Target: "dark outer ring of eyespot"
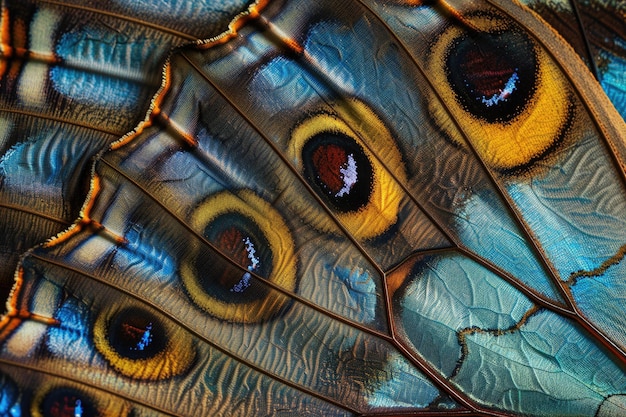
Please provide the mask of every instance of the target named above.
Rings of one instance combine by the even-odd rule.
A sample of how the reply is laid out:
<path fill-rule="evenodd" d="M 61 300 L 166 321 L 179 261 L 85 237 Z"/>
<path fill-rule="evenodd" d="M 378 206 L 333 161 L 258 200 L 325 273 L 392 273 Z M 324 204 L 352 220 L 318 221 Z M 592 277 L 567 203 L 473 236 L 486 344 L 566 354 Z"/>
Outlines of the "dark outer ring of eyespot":
<path fill-rule="evenodd" d="M 225 191 L 217 193 L 207 198 L 196 207 L 191 217 L 191 226 L 201 233 L 212 223 L 221 216 L 229 215 L 247 219 L 255 224 L 258 232 L 255 232 L 257 244 L 268 243 L 269 247 L 261 251 L 269 250 L 272 255 L 266 255 L 265 259 L 271 258 L 271 269 L 265 278 L 287 291 L 295 292 L 297 285 L 297 270 L 293 239 L 290 230 L 281 215 L 267 202 L 248 190 L 241 190 L 235 193 Z M 261 293 L 260 297 L 251 296 L 238 302 L 216 298 L 205 291 L 205 286 L 199 281 L 198 264 L 201 252 L 201 244 L 194 244 L 180 262 L 180 276 L 186 291 L 193 303 L 216 319 L 238 323 L 258 323 L 272 318 L 281 313 L 290 301 L 289 297 L 271 289 L 257 278 L 251 275 L 251 282 Z M 227 262 L 214 252 L 216 262 Z M 243 274 L 242 270 L 233 266 L 237 273 Z"/>
<path fill-rule="evenodd" d="M 110 308 L 100 312 L 93 325 L 93 334 L 95 347 L 116 371 L 130 378 L 142 380 L 163 380 L 182 373 L 190 367 L 195 359 L 196 353 L 192 336 L 181 328 L 173 327 L 162 318 L 139 306 Z M 139 322 L 151 322 L 155 336 L 164 338 L 159 341 L 154 341 L 159 349 L 151 349 L 146 356 L 119 350 L 125 349 L 124 343 L 114 346 L 111 342 L 110 332 L 113 326 L 125 323 L 137 323 L 137 317 L 133 317 L 125 321 L 124 316 L 133 314 L 138 316 Z"/>
<path fill-rule="evenodd" d="M 518 31 L 503 31 L 472 33 L 459 37 L 453 42 L 445 59 L 444 71 L 460 105 L 475 117 L 490 123 L 500 123 L 512 120 L 527 108 L 529 102 L 528 98 L 535 94 L 537 69 L 537 58 L 533 45 L 527 37 Z M 504 89 L 509 81 L 515 88 L 507 98 L 497 99 L 497 88 Z"/>

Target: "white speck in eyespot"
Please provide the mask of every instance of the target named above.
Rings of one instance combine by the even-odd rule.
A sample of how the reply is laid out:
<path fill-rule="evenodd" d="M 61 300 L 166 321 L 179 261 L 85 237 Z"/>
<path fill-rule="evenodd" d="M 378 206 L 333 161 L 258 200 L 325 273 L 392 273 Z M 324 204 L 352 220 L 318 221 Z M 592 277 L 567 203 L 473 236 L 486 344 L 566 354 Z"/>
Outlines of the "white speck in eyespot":
<path fill-rule="evenodd" d="M 498 93 L 489 98 L 484 97 L 486 96 L 481 97 L 481 102 L 488 107 L 495 105 L 502 101 L 506 101 L 511 94 L 515 91 L 519 78 L 518 73 L 517 75 L 517 70 L 511 75 L 506 84 L 504 88 Z"/>
<path fill-rule="evenodd" d="M 74 417 L 81 417 L 83 416 L 83 412 L 81 400 L 79 399 L 77 399 L 75 403 L 74 412 Z"/>
<path fill-rule="evenodd" d="M 340 172 L 342 176 L 342 180 L 343 184 L 342 188 L 335 194 L 335 197 L 341 197 L 346 194 L 350 192 L 351 189 L 358 180 L 357 175 L 357 165 L 352 153 L 347 156 L 348 160 L 347 163 L 340 167 Z"/>
<path fill-rule="evenodd" d="M 256 251 L 254 245 L 248 236 L 243 241 L 245 244 L 247 255 L 251 263 L 247 268 L 250 272 L 256 270 L 259 265 L 260 261 L 256 255 Z M 249 272 L 245 272 L 240 281 L 230 289 L 231 292 L 235 292 L 240 293 L 245 291 L 250 285 L 251 274 Z"/>

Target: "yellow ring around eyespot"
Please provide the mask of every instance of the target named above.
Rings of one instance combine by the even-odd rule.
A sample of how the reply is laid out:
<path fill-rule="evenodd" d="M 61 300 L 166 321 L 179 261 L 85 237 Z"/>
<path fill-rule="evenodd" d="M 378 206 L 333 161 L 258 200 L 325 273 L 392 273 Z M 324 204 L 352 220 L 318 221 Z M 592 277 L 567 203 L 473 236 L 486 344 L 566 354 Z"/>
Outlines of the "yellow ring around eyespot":
<path fill-rule="evenodd" d="M 191 225 L 196 231 L 201 231 L 213 220 L 223 214 L 236 212 L 252 220 L 259 228 L 266 238 L 273 256 L 273 264 L 268 280 L 288 291 L 296 291 L 296 259 L 294 251 L 294 243 L 289 229 L 280 214 L 268 203 L 250 191 L 244 190 L 234 194 L 226 191 L 215 194 L 201 203 L 191 218 Z M 199 251 L 197 247 L 190 252 L 181 264 L 180 272 L 182 280 L 190 296 L 199 307 L 218 319 L 234 322 L 247 323 L 256 323 L 270 318 L 285 304 L 289 301 L 288 297 L 273 290 L 269 291 L 267 297 L 246 304 L 231 304 L 211 297 L 203 290 L 194 267 L 195 258 Z"/>
<path fill-rule="evenodd" d="M 55 389 L 62 388 L 72 389 L 81 392 L 85 392 L 82 388 L 73 384 L 68 384 L 46 383 L 37 390 L 31 401 L 30 412 L 31 417 L 46 417 L 41 413 L 40 407 L 43 403 L 45 397 Z M 129 415 L 129 408 L 127 403 L 121 399 L 113 403 L 102 401 L 102 399 L 96 396 L 86 393 L 90 399 L 97 403 L 92 405 L 97 409 L 99 417 L 121 417 Z"/>
<path fill-rule="evenodd" d="M 538 83 L 533 97 L 523 112 L 512 120 L 501 123 L 496 122 L 492 123 L 474 117 L 459 104 L 444 71 L 445 57 L 449 47 L 463 32 L 457 27 L 451 27 L 442 34 L 433 49 L 428 70 L 435 85 L 453 117 L 464 127 L 464 131 L 479 155 L 490 167 L 500 170 L 512 169 L 523 166 L 543 154 L 558 140 L 563 127 L 569 116 L 568 83 L 553 62 L 542 49 L 536 48 L 538 67 Z M 432 94 L 428 101 L 430 113 L 452 140 L 460 144 L 465 143 L 458 131 L 450 120 L 450 116 L 437 99 Z M 490 19 L 470 17 L 469 20 L 478 27 L 488 31 L 500 30 L 503 23 Z"/>
<path fill-rule="evenodd" d="M 195 358 L 195 352 L 193 340 L 190 334 L 180 328 L 167 326 L 164 331 L 167 341 L 164 349 L 153 357 L 145 359 L 132 359 L 121 356 L 110 344 L 107 336 L 110 320 L 121 310 L 117 309 L 111 309 L 100 314 L 97 318 L 93 328 L 94 342 L 97 349 L 114 369 L 125 376 L 135 379 L 156 381 L 166 379 L 181 374 L 190 366 Z"/>
<path fill-rule="evenodd" d="M 366 206 L 354 213 L 335 213 L 336 216 L 352 235 L 359 239 L 369 239 L 380 235 L 397 222 L 399 206 L 404 194 L 398 182 L 405 182 L 406 178 L 401 155 L 389 131 L 384 124 L 366 104 L 353 98 L 336 104 L 333 108 L 337 114 L 319 113 L 306 119 L 294 128 L 287 152 L 289 158 L 293 160 L 299 172 L 303 172 L 303 162 L 301 156 L 301 151 L 309 139 L 318 134 L 326 132 L 343 134 L 355 140 L 363 149 L 372 166 L 373 177 L 372 190 L 369 202 Z M 309 220 L 314 227 L 327 233 L 336 231 L 335 226 L 329 223 L 327 216 L 311 214 Z M 392 170 L 395 180 L 388 170 Z M 368 147 L 364 144 L 366 139 Z M 373 151 L 378 157 L 374 156 Z"/>

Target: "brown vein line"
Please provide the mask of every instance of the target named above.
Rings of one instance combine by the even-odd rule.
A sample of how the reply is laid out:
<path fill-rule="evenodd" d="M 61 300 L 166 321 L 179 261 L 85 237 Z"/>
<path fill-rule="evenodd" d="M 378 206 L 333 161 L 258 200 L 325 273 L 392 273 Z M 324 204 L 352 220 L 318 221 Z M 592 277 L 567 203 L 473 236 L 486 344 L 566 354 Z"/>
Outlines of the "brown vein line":
<path fill-rule="evenodd" d="M 487 414 L 477 413 L 471 410 L 449 410 L 443 409 L 439 410 L 433 409 L 431 410 L 393 411 L 394 412 L 375 412 L 359 414 L 355 417 L 446 417 L 450 416 L 455 417 L 477 417 L 484 416 Z"/>
<path fill-rule="evenodd" d="M 511 415 L 487 409 L 479 404 L 473 402 L 470 398 L 466 398 L 465 394 L 460 393 L 460 390 L 456 387 L 446 378 L 433 368 L 426 360 L 419 356 L 412 350 L 404 345 L 402 341 L 399 340 L 394 343 L 397 349 L 411 362 L 429 378 L 436 383 L 451 397 L 457 402 L 468 409 L 482 416 L 507 417 Z"/>
<path fill-rule="evenodd" d="M 288 159 L 283 154 L 277 146 L 242 110 L 227 94 L 224 90 L 214 83 L 207 74 L 205 74 L 185 53 L 180 54 L 198 73 L 202 77 L 208 82 L 241 117 L 249 126 L 253 128 L 266 143 L 276 154 L 299 181 L 304 188 L 308 191 L 310 195 L 322 208 L 362 255 L 375 269 L 380 275 L 383 280 L 385 276 L 384 272 L 375 261 L 339 220 L 332 211 L 317 194 Z"/>
<path fill-rule="evenodd" d="M 390 35 L 398 44 L 413 63 L 441 105 L 446 111 L 450 119 L 458 130 L 479 162 L 490 181 L 495 188 L 502 199 L 507 203 L 506 208 L 513 217 L 517 225 L 531 245 L 531 249 L 538 255 L 540 264 L 549 272 L 553 281 L 567 304 L 567 307 L 573 312 L 575 311 L 568 293 L 563 287 L 562 282 L 558 279 L 558 275 L 539 246 L 537 242 L 530 233 L 526 224 L 506 192 L 502 189 L 502 185 L 497 180 L 487 166 L 485 162 L 478 154 L 458 120 L 456 119 L 421 65 L 412 54 L 406 45 L 395 33 L 391 27 L 362 0 L 356 0 L 382 25 L 386 28 Z M 512 283 L 510 274 L 506 274 L 503 278 Z M 525 291 L 526 295 L 535 300 L 532 292 Z M 487 260 L 483 260 L 480 264 L 491 264 Z M 473 255 L 478 259 L 484 259 L 477 254 Z M 470 253 L 469 249 L 465 249 Z"/>
<path fill-rule="evenodd" d="M 73 223 L 61 218 L 44 213 L 38 212 L 28 207 L 20 206 L 8 203 L 0 202 L 0 207 L 16 211 L 25 213 L 48 220 L 61 224 L 65 226 L 69 226 Z"/>
<path fill-rule="evenodd" d="M 524 313 L 520 320 L 508 328 L 504 329 L 484 329 L 476 326 L 472 327 L 468 327 L 457 331 L 457 337 L 459 344 L 461 347 L 461 356 L 457 362 L 457 364 L 451 374 L 450 378 L 456 377 L 461 368 L 468 353 L 468 349 L 466 340 L 467 336 L 477 333 L 486 334 L 491 334 L 496 337 L 512 333 L 520 329 L 530 318 L 532 316 L 541 310 L 536 306 L 533 306 Z"/>
<path fill-rule="evenodd" d="M 621 246 L 615 255 L 604 261 L 601 265 L 594 269 L 590 270 L 583 270 L 572 273 L 569 278 L 567 282 L 571 285 L 575 285 L 580 278 L 589 278 L 599 276 L 605 272 L 611 266 L 619 264 L 626 255 L 626 244 Z"/>
<path fill-rule="evenodd" d="M 471 251 L 462 247 L 458 250 L 466 256 L 472 259 L 498 276 L 504 277 L 507 282 L 526 296 L 533 302 L 549 310 L 572 318 L 576 317 L 575 312 L 566 308 L 566 307 L 553 302 L 542 294 L 531 288 L 529 288 L 523 283 L 516 279 L 508 272 L 491 263 L 482 261 L 482 258 Z"/>
<path fill-rule="evenodd" d="M 50 371 L 40 369 L 35 366 L 29 365 L 24 363 L 16 362 L 4 358 L 0 358 L 0 363 L 11 367 L 23 369 L 40 374 L 44 374 L 53 377 L 72 382 L 78 385 L 85 385 L 97 391 L 105 392 L 109 395 L 126 400 L 126 401 L 140 405 L 166 415 L 180 417 L 185 417 L 181 415 L 174 414 L 170 411 L 165 410 L 145 402 L 139 398 L 133 398 L 121 393 L 115 392 L 108 388 L 104 388 L 90 382 L 83 381 L 71 376 L 65 375 L 60 375 Z"/>
<path fill-rule="evenodd" d="M 471 257 L 475 261 L 499 275 L 506 277 L 510 284 L 519 290 L 530 299 L 548 309 L 573 316 L 572 312 L 564 308 L 547 297 L 513 276 L 508 272 L 498 267 L 487 260 L 471 251 L 453 235 L 449 234 L 446 228 L 439 224 L 430 211 L 424 206 L 407 186 L 399 180 L 368 144 L 366 140 L 353 129 L 351 129 L 354 134 L 360 138 L 363 146 L 365 146 L 384 168 L 387 172 L 402 189 L 409 198 L 445 238 L 463 253 Z M 324 77 L 324 73 L 318 68 L 312 60 L 304 58 L 309 64 L 309 68 L 315 70 L 314 74 L 332 90 L 338 92 L 329 77 Z M 418 250 L 408 255 L 397 264 L 399 265 L 409 259 L 414 255 L 423 253 L 428 251 L 420 251 Z M 314 85 L 308 84 L 313 88 L 329 107 L 334 108 L 315 87 Z M 385 295 L 388 306 L 391 302 L 385 293 Z M 282 38 L 277 36 L 276 41 L 281 42 Z M 388 313 L 388 319 L 392 322 L 392 317 Z M 393 336 L 395 330 L 392 325 L 391 330 Z M 383 289 L 386 294 L 387 290 L 386 285 Z M 443 248 L 444 249 L 450 249 L 453 247 Z M 341 117 L 338 112 L 336 116 Z M 270 26 L 266 25 L 269 31 Z M 340 98 L 342 94 L 337 94 Z M 351 126 L 347 122 L 346 125 Z"/>
<path fill-rule="evenodd" d="M 54 266 L 63 270 L 69 271 L 86 278 L 97 282 L 123 294 L 133 299 L 138 303 L 147 305 L 161 314 L 197 338 L 218 351 L 253 370 L 294 389 L 353 413 L 357 415 L 358 411 L 332 398 L 326 396 L 304 386 L 299 385 L 256 365 L 252 362 L 246 359 L 240 357 L 217 344 L 190 327 L 183 321 L 178 319 L 169 313 L 164 311 L 159 305 L 147 299 L 124 288 L 115 285 L 97 276 L 73 266 L 65 264 L 60 261 L 31 252 L 29 256 Z"/>
<path fill-rule="evenodd" d="M 249 271 L 237 263 L 230 257 L 201 235 L 180 217 L 171 211 L 160 201 L 145 188 L 118 168 L 104 158 L 99 160 L 132 184 L 141 191 L 159 206 L 163 210 L 178 222 L 184 228 L 203 244 L 208 247 L 226 261 L 243 273 L 248 273 L 258 281 L 314 310 L 335 320 L 354 328 L 387 341 L 391 342 L 391 338 L 388 334 L 380 332 L 357 322 L 354 322 L 336 313 L 328 310 L 306 299 L 299 295 L 285 289 L 271 281 L 257 274 L 253 271 Z"/>
<path fill-rule="evenodd" d="M 130 22 L 155 29 L 158 31 L 170 34 L 190 41 L 195 41 L 199 37 L 191 35 L 147 21 L 132 17 L 96 8 L 75 4 L 69 4 L 53 0 L 41 0 L 41 3 L 45 3 L 61 7 L 86 11 L 92 13 L 106 16 Z"/>
<path fill-rule="evenodd" d="M 577 0 L 570 0 L 568 1 L 572 8 L 574 16 L 576 21 L 582 38 L 585 46 L 585 51 L 589 64 L 590 69 L 595 79 L 599 80 L 597 65 L 593 56 L 591 45 L 588 37 L 587 32 L 582 21 L 581 13 L 577 4 Z"/>
<path fill-rule="evenodd" d="M 438 248 L 416 252 L 407 257 L 405 260 L 387 271 L 388 275 L 393 273 L 397 269 L 401 268 L 405 262 L 420 257 L 443 254 L 447 252 L 459 252 L 487 269 L 496 275 L 501 276 L 509 276 L 508 272 L 502 270 L 496 266 L 486 263 L 481 262 L 481 258 L 472 252 L 468 251 L 462 248 Z M 541 294 L 532 292 L 528 295 L 526 291 L 533 291 L 526 288 L 523 284 L 513 280 L 509 284 L 528 297 L 531 301 L 545 309 L 568 317 L 575 318 L 576 314 L 560 305 L 541 298 Z"/>
<path fill-rule="evenodd" d="M 575 78 L 562 62 L 566 59 L 562 59 L 555 54 L 550 46 L 542 38 L 536 34 L 536 29 L 528 25 L 516 14 L 510 13 L 507 7 L 501 5 L 492 0 L 485 0 L 493 6 L 525 28 L 532 36 L 544 49 L 565 76 L 569 82 L 582 105 L 591 116 L 591 118 L 605 145 L 616 169 L 622 181 L 623 188 L 626 188 L 626 161 L 622 161 L 609 138 L 611 136 L 603 122 L 601 122 L 598 114 L 588 102 L 597 102 L 596 97 L 583 92 L 585 86 L 575 81 Z M 601 89 L 600 85 L 595 85 L 592 87 Z M 529 13 L 525 8 L 522 12 Z"/>
<path fill-rule="evenodd" d="M 442 254 L 443 253 L 456 251 L 459 248 L 451 247 L 445 247 L 443 248 L 435 248 L 416 251 L 412 253 L 405 258 L 403 260 L 386 271 L 386 274 L 389 275 L 395 271 L 400 268 L 408 261 L 414 258 L 419 257 Z"/>
<path fill-rule="evenodd" d="M 492 0 L 484 0 L 486 1 L 522 26 L 527 27 L 528 33 L 542 46 L 556 64 L 572 86 L 580 101 L 590 115 L 596 127 L 598 132 L 600 132 L 606 147 L 610 150 L 609 154 L 611 155 L 614 166 L 621 175 L 623 189 L 626 185 L 626 171 L 623 170 L 620 161 L 606 132 L 597 115 L 588 104 L 586 99 L 577 83 L 574 82 L 574 78 L 546 43 L 521 21 L 522 20 Z M 564 287 L 565 283 L 558 278 L 558 273 L 552 277 L 567 294 L 566 300 L 575 313 L 575 321 L 577 322 L 590 333 L 613 354 L 614 354 L 621 364 L 626 364 L 626 351 L 609 337 L 586 317 L 578 308 L 570 292 Z M 534 243 L 539 247 L 539 242 Z M 527 227 L 525 221 L 523 226 Z M 590 102 L 594 98 L 589 98 Z"/>
<path fill-rule="evenodd" d="M 71 125 L 78 127 L 84 128 L 103 133 L 109 135 L 117 137 L 123 136 L 122 135 L 127 132 L 117 132 L 105 129 L 100 127 L 87 124 L 81 122 L 77 119 L 73 120 L 66 119 L 51 115 L 47 114 L 42 114 L 25 110 L 6 108 L 0 108 L 0 112 L 4 112 L 9 113 L 40 119 L 48 120 L 61 123 Z"/>

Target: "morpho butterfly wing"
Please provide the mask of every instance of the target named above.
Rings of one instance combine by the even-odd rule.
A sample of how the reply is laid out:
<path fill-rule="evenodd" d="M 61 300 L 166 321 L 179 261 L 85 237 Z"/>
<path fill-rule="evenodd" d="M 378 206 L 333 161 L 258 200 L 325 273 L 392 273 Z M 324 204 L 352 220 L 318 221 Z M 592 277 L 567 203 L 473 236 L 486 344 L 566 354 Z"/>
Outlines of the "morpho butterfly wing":
<path fill-rule="evenodd" d="M 411 1 L 316 3 L 288 1 L 257 4 L 231 26 L 237 31 L 178 51 L 166 62 L 162 83 L 145 121 L 98 157 L 79 222 L 24 257 L 0 332 L 4 414 L 63 415 L 149 415 L 159 412 L 172 415 L 621 415 L 626 407 L 623 258 L 625 253 L 624 124 L 583 65 L 552 31 L 528 12 L 508 3 L 417 4 Z"/>
<path fill-rule="evenodd" d="M 0 205 L 0 299 L 8 298 L 19 256 L 28 249 L 65 229 L 76 220 L 86 195 L 93 156 L 134 127 L 142 119 L 160 82 L 161 68 L 170 49 L 183 43 L 221 33 L 235 14 L 246 8 L 241 1 L 224 2 L 216 6 L 210 2 L 171 2 L 158 8 L 148 2 L 109 2 L 105 8 L 98 2 L 47 2 L 4 0 L 2 4 L 0 23 Z"/>

